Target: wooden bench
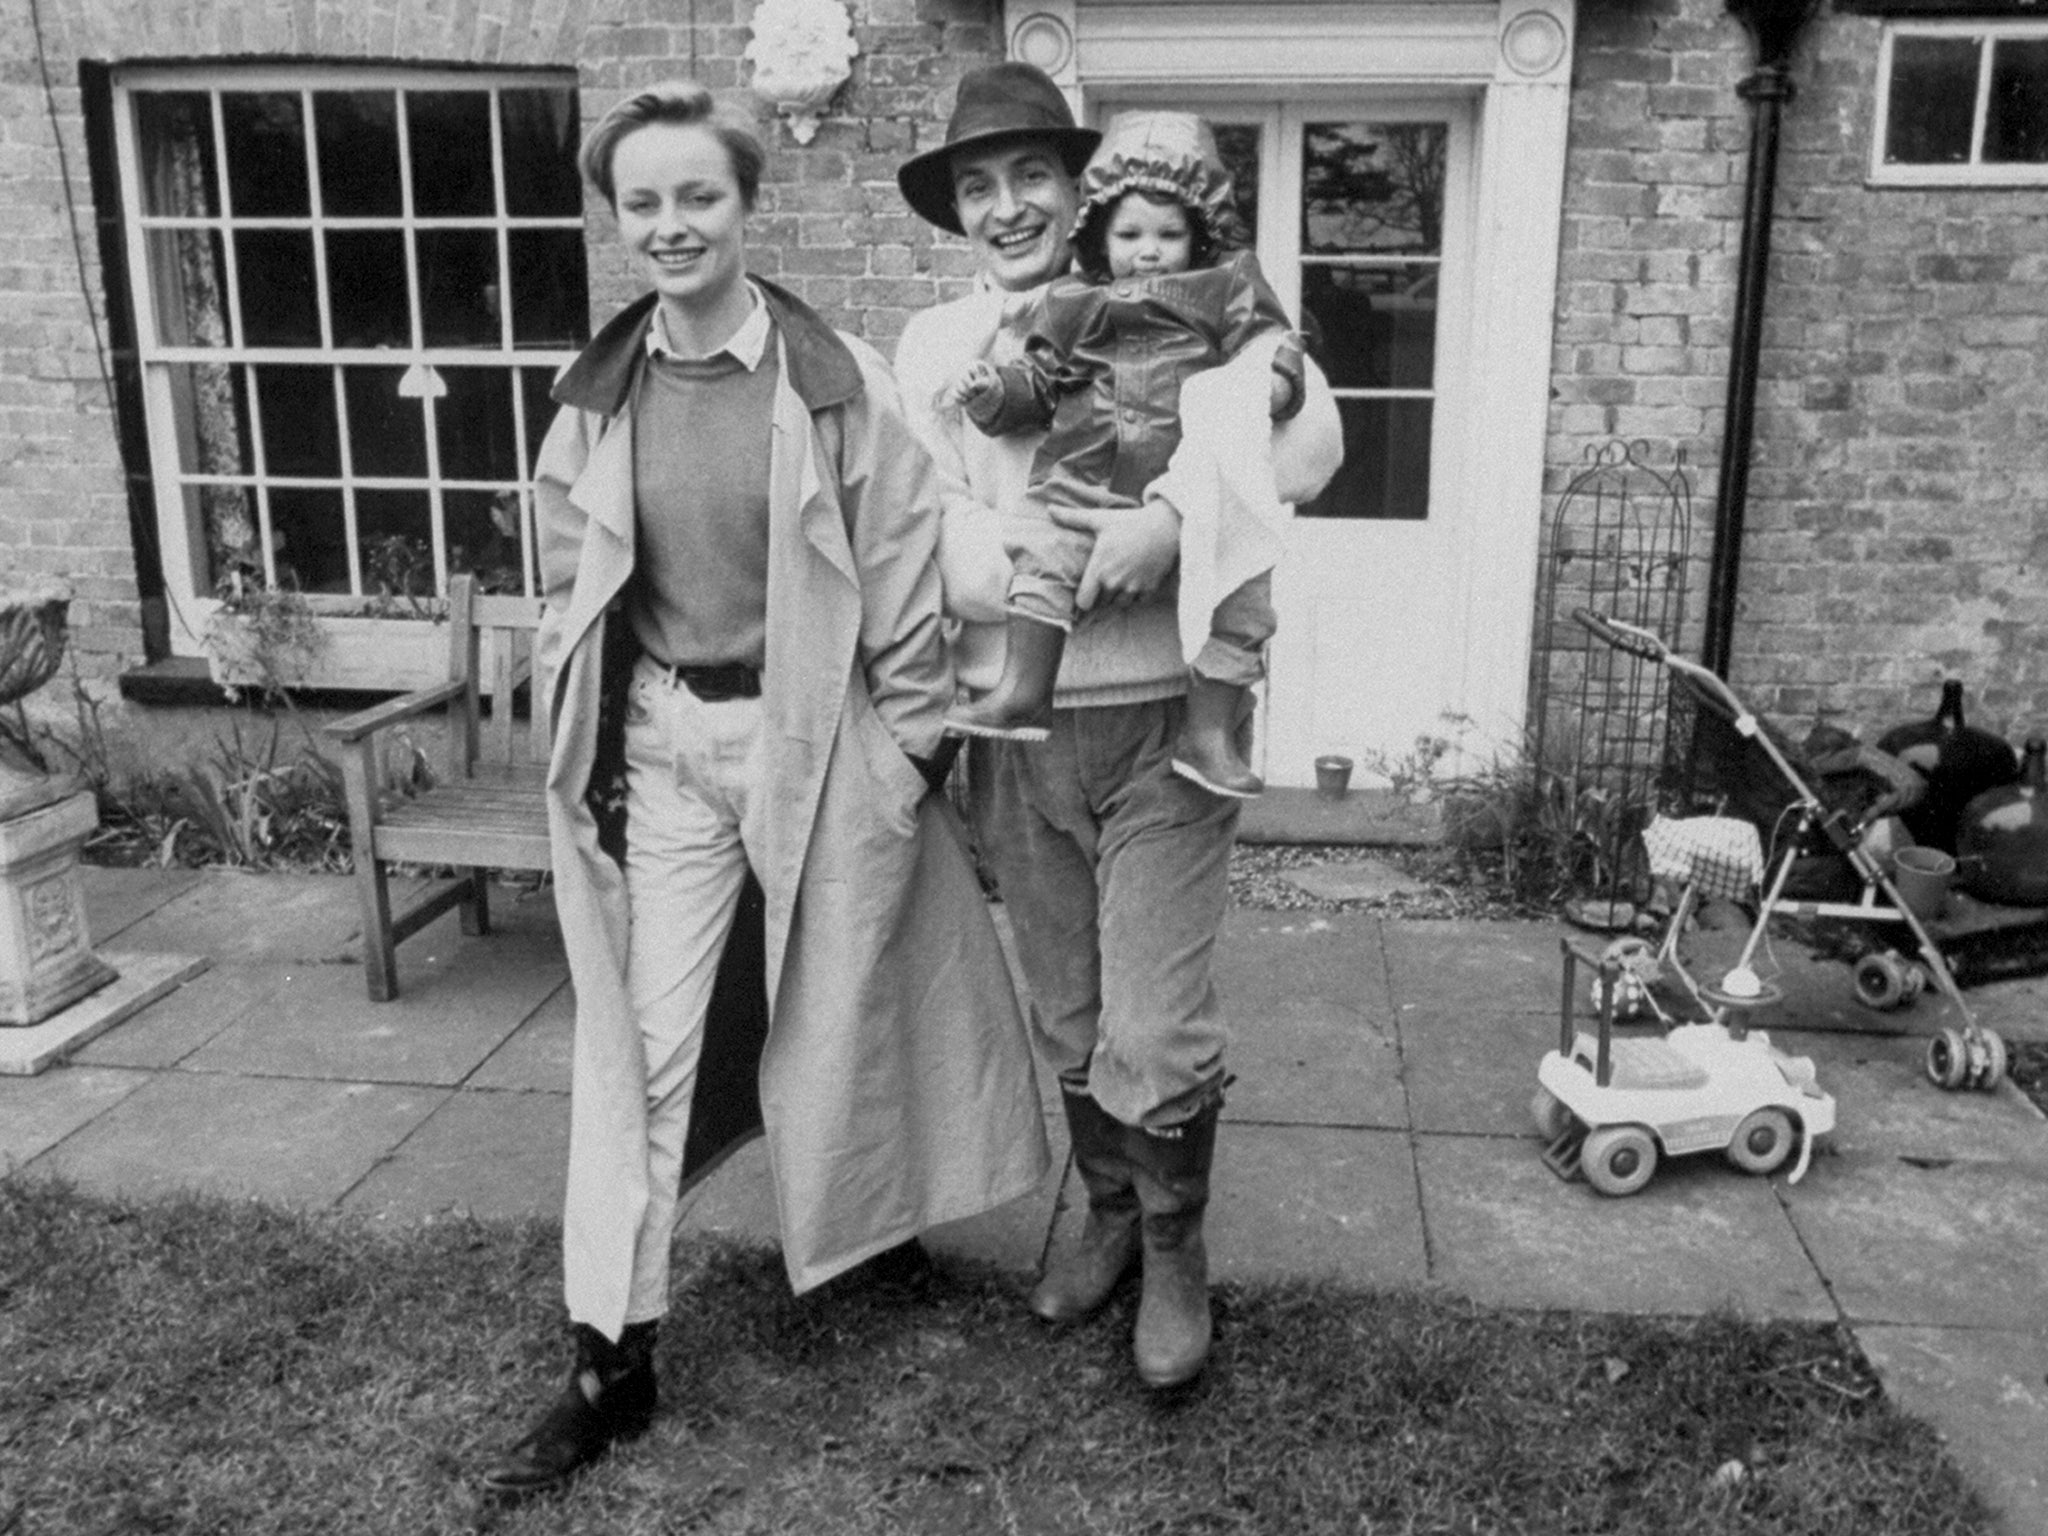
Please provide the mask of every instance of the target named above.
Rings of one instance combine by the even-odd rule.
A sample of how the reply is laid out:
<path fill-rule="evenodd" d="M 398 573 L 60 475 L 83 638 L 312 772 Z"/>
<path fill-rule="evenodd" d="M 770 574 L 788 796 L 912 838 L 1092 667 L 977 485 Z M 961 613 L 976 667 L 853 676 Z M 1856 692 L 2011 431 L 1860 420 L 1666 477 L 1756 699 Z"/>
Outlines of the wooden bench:
<path fill-rule="evenodd" d="M 493 869 L 548 870 L 551 866 L 544 788 L 548 751 L 545 701 L 535 700 L 530 722 L 514 719 L 514 689 L 532 679 L 534 640 L 543 606 L 539 598 L 480 594 L 473 577 L 464 574 L 451 581 L 448 680 L 335 721 L 325 731 L 341 757 L 362 919 L 364 963 L 369 996 L 381 1002 L 397 996 L 395 945 L 456 905 L 465 934 L 489 932 L 488 872 Z M 407 795 L 385 794 L 379 764 L 379 736 L 390 728 L 446 708 L 446 767 L 432 787 Z M 392 910 L 386 867 L 394 862 L 458 867 L 458 877 L 436 883 L 401 912 Z M 492 703 L 487 718 L 482 707 L 486 691 Z"/>

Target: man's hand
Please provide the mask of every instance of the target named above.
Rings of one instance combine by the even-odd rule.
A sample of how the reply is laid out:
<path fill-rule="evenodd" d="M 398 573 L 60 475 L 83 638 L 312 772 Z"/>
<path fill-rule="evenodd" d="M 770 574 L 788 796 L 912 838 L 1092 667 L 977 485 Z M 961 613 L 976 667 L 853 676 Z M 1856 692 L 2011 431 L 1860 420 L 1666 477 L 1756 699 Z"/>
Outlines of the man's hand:
<path fill-rule="evenodd" d="M 1076 593 L 1077 608 L 1086 611 L 1103 601 L 1124 607 L 1150 597 L 1174 568 L 1179 556 L 1180 516 L 1171 504 L 1152 496 L 1136 509 L 1047 508 L 1053 520 L 1064 528 L 1093 535 L 1095 543 Z"/>

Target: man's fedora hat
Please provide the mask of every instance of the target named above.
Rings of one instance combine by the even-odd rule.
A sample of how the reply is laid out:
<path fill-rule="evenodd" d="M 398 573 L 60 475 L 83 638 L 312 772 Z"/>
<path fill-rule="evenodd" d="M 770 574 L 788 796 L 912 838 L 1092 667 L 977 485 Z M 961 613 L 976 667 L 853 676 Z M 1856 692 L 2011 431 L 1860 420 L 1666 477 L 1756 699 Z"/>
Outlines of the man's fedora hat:
<path fill-rule="evenodd" d="M 972 71 L 962 77 L 943 145 L 904 162 L 897 174 L 899 188 L 912 209 L 929 222 L 956 235 L 963 233 L 955 205 L 951 167 L 953 157 L 963 149 L 994 148 L 1013 140 L 1040 139 L 1055 148 L 1070 176 L 1078 176 L 1101 139 L 1099 132 L 1077 126 L 1064 96 L 1046 73 L 1027 63 L 1007 62 Z"/>

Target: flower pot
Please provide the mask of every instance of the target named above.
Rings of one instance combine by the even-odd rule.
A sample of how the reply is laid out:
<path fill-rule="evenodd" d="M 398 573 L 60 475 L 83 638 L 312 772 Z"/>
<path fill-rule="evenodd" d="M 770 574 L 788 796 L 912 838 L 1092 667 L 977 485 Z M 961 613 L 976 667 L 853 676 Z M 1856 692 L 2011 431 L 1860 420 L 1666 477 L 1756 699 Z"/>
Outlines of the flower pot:
<path fill-rule="evenodd" d="M 1339 755 L 1325 755 L 1315 759 L 1316 789 L 1318 794 L 1326 798 L 1340 799 L 1346 796 L 1354 764 L 1350 758 Z"/>
<path fill-rule="evenodd" d="M 1948 891 L 1957 867 L 1955 858 L 1939 849 L 1921 846 L 1910 846 L 1898 850 L 1893 861 L 1893 883 L 1903 904 L 1924 922 L 1939 919 L 1945 907 Z"/>

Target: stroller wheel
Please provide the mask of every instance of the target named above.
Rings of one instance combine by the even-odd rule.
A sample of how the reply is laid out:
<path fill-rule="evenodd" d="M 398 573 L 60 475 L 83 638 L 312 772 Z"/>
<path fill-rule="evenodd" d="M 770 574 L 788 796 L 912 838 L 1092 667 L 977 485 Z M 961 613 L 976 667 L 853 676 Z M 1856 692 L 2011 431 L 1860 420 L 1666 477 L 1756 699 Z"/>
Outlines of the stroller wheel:
<path fill-rule="evenodd" d="M 1881 1012 L 1901 1007 L 1920 988 L 1914 984 L 1918 968 L 1908 964 L 1896 951 L 1886 950 L 1863 955 L 1855 964 L 1853 976 L 1857 1000 L 1865 1006 Z"/>
<path fill-rule="evenodd" d="M 2001 1036 L 1993 1030 L 1980 1027 L 1977 1040 L 1972 1043 L 1978 1047 L 1973 1063 L 1976 1069 L 1971 1076 L 1970 1086 L 1985 1092 L 1993 1091 L 2005 1077 L 2008 1064 L 2006 1048 Z"/>
<path fill-rule="evenodd" d="M 1963 1086 L 1969 1071 L 1969 1055 L 1963 1033 L 1955 1028 L 1944 1028 L 1930 1039 L 1925 1057 L 1925 1069 L 1928 1076 L 1937 1086 L 1952 1090 Z"/>

